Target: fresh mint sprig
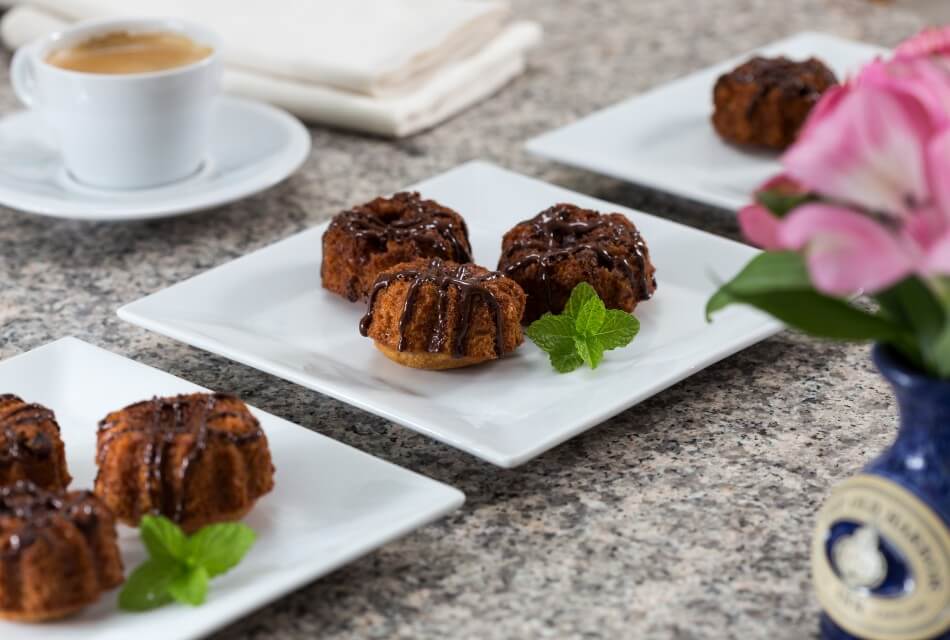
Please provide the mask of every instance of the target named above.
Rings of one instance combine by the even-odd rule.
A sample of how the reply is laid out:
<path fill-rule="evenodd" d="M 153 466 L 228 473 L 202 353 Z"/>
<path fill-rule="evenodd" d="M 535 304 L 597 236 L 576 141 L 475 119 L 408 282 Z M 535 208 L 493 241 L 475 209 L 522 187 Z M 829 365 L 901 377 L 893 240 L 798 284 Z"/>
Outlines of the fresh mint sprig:
<path fill-rule="evenodd" d="M 608 310 L 592 286 L 583 281 L 574 288 L 563 312 L 559 315 L 547 313 L 527 327 L 526 335 L 538 346 L 548 354 L 553 367 L 560 373 L 570 372 L 585 364 L 594 370 L 601 363 L 605 351 L 627 346 L 639 332 L 640 323 L 633 315 L 620 310 Z"/>
<path fill-rule="evenodd" d="M 176 524 L 162 516 L 144 516 L 140 524 L 140 534 L 150 557 L 131 574 L 119 595 L 119 605 L 123 610 L 140 612 L 163 606 L 173 601 L 198 607 L 206 601 L 209 580 L 226 572 L 238 564 L 254 543 L 256 536 L 253 530 L 241 523 L 223 523 L 206 526 L 191 536 L 186 536 Z"/>

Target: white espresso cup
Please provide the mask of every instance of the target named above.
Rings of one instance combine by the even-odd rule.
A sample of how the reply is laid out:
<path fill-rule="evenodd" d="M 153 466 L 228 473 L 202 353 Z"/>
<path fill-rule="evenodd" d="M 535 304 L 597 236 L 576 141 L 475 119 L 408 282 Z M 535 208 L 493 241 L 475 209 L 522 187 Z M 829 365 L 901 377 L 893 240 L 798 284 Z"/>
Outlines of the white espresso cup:
<path fill-rule="evenodd" d="M 118 19 L 87 22 L 46 36 L 17 50 L 11 65 L 11 80 L 16 94 L 24 104 L 38 112 L 55 135 L 67 170 L 75 180 L 95 188 L 128 190 L 154 187 L 184 179 L 200 170 L 207 152 L 214 108 L 220 85 L 221 68 L 218 37 L 206 29 L 179 19 Z M 194 63 L 155 72 L 119 74 L 101 74 L 63 69 L 46 62 L 50 53 L 102 35 L 116 32 L 143 33 L 168 32 L 177 33 L 213 50 L 210 55 Z"/>

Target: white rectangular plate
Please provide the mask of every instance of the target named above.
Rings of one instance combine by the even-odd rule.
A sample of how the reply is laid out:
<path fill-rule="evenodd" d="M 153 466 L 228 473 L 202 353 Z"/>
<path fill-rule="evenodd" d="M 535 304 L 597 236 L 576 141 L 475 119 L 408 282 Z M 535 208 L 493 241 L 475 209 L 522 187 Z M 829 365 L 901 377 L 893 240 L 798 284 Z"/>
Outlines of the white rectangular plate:
<path fill-rule="evenodd" d="M 819 33 L 805 32 L 690 75 L 590 115 L 576 122 L 530 140 L 526 145 L 529 152 L 570 165 L 651 187 L 724 208 L 737 209 L 749 202 L 753 189 L 780 170 L 776 153 L 744 151 L 726 143 L 718 137 L 711 124 L 713 87 L 718 77 L 755 54 L 770 56 L 782 55 L 799 60 L 814 56 L 824 61 L 842 80 L 878 55 L 885 54 L 886 49 Z"/>
<path fill-rule="evenodd" d="M 596 371 L 582 370 L 561 376 L 551 368 L 544 353 L 529 342 L 502 361 L 445 373 L 406 369 L 386 359 L 357 329 L 365 305 L 352 304 L 320 287 L 319 273 L 323 224 L 119 309 L 123 319 L 314 389 L 443 441 L 500 466 L 511 467 L 521 463 L 616 414 L 710 364 L 779 330 L 777 324 L 752 311 L 736 308 L 721 314 L 713 325 L 704 322 L 704 304 L 715 288 L 714 278 L 729 278 L 757 252 L 750 247 L 515 174 L 484 163 L 469 163 L 411 188 L 460 212 L 467 219 L 476 262 L 493 268 L 498 262 L 502 234 L 513 225 L 560 201 L 605 211 L 619 211 L 628 215 L 643 232 L 658 270 L 659 290 L 654 299 L 636 310 L 643 327 L 632 347 L 610 352 Z"/>
<path fill-rule="evenodd" d="M 77 616 L 56 623 L 37 625 L 0 623 L 0 638 L 49 640 L 89 638 L 100 640 L 138 640 L 200 637 L 333 570 L 354 559 L 459 507 L 465 499 L 459 491 L 395 466 L 252 407 L 268 438 L 276 470 L 274 491 L 263 498 L 245 520 L 259 535 L 254 547 L 238 567 L 213 581 L 207 603 L 199 608 L 172 605 L 146 613 L 126 613 L 116 609 L 117 592 L 104 593 L 100 601 Z M 97 422 L 110 411 L 149 397 L 203 391 L 194 384 L 69 337 L 0 363 L 0 393 L 14 393 L 31 402 L 40 402 L 55 411 L 60 424 L 74 489 L 91 488 L 95 474 L 94 457 Z M 120 526 L 120 544 L 127 573 L 146 557 L 136 530 Z"/>

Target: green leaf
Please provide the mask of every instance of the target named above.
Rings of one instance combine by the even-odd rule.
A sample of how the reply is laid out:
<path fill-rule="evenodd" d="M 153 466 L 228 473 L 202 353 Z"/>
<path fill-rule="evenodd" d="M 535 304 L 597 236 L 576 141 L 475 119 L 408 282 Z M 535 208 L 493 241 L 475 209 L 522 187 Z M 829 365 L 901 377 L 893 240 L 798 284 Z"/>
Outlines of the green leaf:
<path fill-rule="evenodd" d="M 805 203 L 816 199 L 810 194 L 792 193 L 778 189 L 773 189 L 769 190 L 761 191 L 756 194 L 756 201 L 778 217 L 782 218 L 795 208 Z"/>
<path fill-rule="evenodd" d="M 583 365 L 584 361 L 577 353 L 573 347 L 568 351 L 560 351 L 550 353 L 550 360 L 553 367 L 560 373 L 568 373 L 575 370 Z"/>
<path fill-rule="evenodd" d="M 937 376 L 946 379 L 950 378 L 950 322 L 932 343 L 931 348 L 929 361 L 933 363 L 932 368 Z"/>
<path fill-rule="evenodd" d="M 587 300 L 580 309 L 576 316 L 575 323 L 576 332 L 582 335 L 592 335 L 600 329 L 604 321 L 606 310 L 604 303 L 596 296 Z"/>
<path fill-rule="evenodd" d="M 915 276 L 906 279 L 886 290 L 873 296 L 893 320 L 931 342 L 944 328 L 948 321 L 947 314 L 936 294 L 919 278 Z"/>
<path fill-rule="evenodd" d="M 191 561 L 206 570 L 208 576 L 214 577 L 226 572 L 238 564 L 254 544 L 256 536 L 253 530 L 249 527 L 240 523 L 222 523 L 204 527 L 188 540 L 188 550 Z"/>
<path fill-rule="evenodd" d="M 599 340 L 590 336 L 575 336 L 575 349 L 577 354 L 586 365 L 595 370 L 602 360 L 604 351 L 602 344 Z"/>
<path fill-rule="evenodd" d="M 604 350 L 610 350 L 626 346 L 635 338 L 639 331 L 640 324 L 637 318 L 631 314 L 620 310 L 607 310 L 603 324 L 598 331 L 594 334 L 600 341 Z"/>
<path fill-rule="evenodd" d="M 151 557 L 155 559 L 169 559 L 184 560 L 187 555 L 186 545 L 187 541 L 186 536 L 176 524 L 163 516 L 145 515 L 140 522 L 140 535 Z"/>
<path fill-rule="evenodd" d="M 563 351 L 568 350 L 573 352 L 573 338 L 575 334 L 575 321 L 566 315 L 556 316 L 546 312 L 542 317 L 536 320 L 527 328 L 526 333 L 529 338 L 543 350 L 550 353 L 556 350 Z"/>
<path fill-rule="evenodd" d="M 586 282 L 582 282 L 575 286 L 567 303 L 562 313 L 572 318 L 576 318 L 585 304 L 591 299 L 595 298 L 600 299 L 594 288 Z"/>
<path fill-rule="evenodd" d="M 727 290 L 733 301 L 750 305 L 773 316 L 786 324 L 814 337 L 851 341 L 870 341 L 903 342 L 908 338 L 900 327 L 884 317 L 872 314 L 857 308 L 846 302 L 812 291 L 788 291 L 747 295 L 742 295 Z"/>
<path fill-rule="evenodd" d="M 707 301 L 706 316 L 708 322 L 712 314 L 735 302 L 740 302 L 743 296 L 784 291 L 813 291 L 804 258 L 795 252 L 765 252 L 756 256 L 728 283 L 723 287 Z"/>
<path fill-rule="evenodd" d="M 168 586 L 182 571 L 182 566 L 176 561 L 159 560 L 154 558 L 146 561 L 137 568 L 133 572 L 126 581 L 119 595 L 118 602 L 121 609 L 128 611 L 145 611 L 165 605 L 172 599 L 168 592 Z"/>
<path fill-rule="evenodd" d="M 205 602 L 208 588 L 209 577 L 208 573 L 203 566 L 194 566 L 178 574 L 167 586 L 167 591 L 172 598 L 181 603 L 193 606 L 199 606 Z"/>

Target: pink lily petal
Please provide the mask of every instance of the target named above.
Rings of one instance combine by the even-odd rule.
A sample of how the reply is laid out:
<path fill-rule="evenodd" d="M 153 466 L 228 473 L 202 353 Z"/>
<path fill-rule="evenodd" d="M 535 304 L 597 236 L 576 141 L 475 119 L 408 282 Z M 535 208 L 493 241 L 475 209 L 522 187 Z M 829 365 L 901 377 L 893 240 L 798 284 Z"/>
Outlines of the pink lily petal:
<path fill-rule="evenodd" d="M 806 204 L 796 209 L 783 220 L 779 234 L 779 241 L 783 246 L 793 249 L 804 249 L 812 282 L 818 290 L 833 295 L 850 295 L 861 291 L 873 293 L 894 284 L 914 271 L 912 260 L 903 241 L 872 219 L 846 208 L 824 204 Z"/>
<path fill-rule="evenodd" d="M 950 126 L 932 138 L 926 150 L 928 174 L 932 196 L 935 204 L 942 214 L 944 220 L 950 226 Z"/>
<path fill-rule="evenodd" d="M 823 195 L 859 205 L 873 211 L 884 211 L 896 216 L 904 215 L 912 204 L 926 201 L 929 194 L 922 149 L 934 131 L 934 126 L 923 106 L 909 96 L 873 86 L 857 86 L 832 96 L 835 108 L 822 110 L 817 119 L 811 119 L 797 142 L 783 157 L 782 161 L 789 175 Z"/>
<path fill-rule="evenodd" d="M 747 239 L 754 244 L 766 250 L 777 250 L 782 248 L 778 238 L 781 221 L 763 206 L 758 204 L 751 204 L 741 209 L 738 214 L 739 225 Z"/>
<path fill-rule="evenodd" d="M 950 68 L 945 68 L 930 58 L 911 58 L 887 62 L 875 61 L 863 67 L 856 81 L 859 86 L 874 86 L 879 88 L 903 93 L 920 102 L 928 111 L 930 118 L 938 127 L 950 122 Z"/>
<path fill-rule="evenodd" d="M 932 245 L 927 255 L 924 267 L 925 275 L 937 275 L 950 276 L 950 231 Z"/>
<path fill-rule="evenodd" d="M 904 59 L 935 55 L 950 55 L 950 25 L 940 27 L 927 28 L 898 45 L 895 51 L 895 58 Z"/>

